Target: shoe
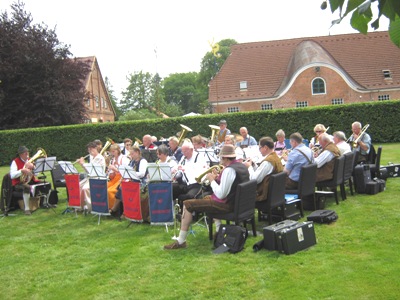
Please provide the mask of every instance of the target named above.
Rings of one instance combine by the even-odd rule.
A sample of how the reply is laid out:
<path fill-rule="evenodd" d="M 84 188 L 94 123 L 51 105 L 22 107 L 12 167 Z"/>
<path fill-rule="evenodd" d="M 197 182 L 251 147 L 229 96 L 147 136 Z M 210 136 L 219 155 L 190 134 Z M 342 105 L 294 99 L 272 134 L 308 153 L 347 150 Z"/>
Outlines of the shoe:
<path fill-rule="evenodd" d="M 187 248 L 187 246 L 186 242 L 185 242 L 181 244 L 180 245 L 178 241 L 175 241 L 174 243 L 167 245 L 164 246 L 164 249 L 167 250 L 180 249 Z"/>
<path fill-rule="evenodd" d="M 31 215 L 31 211 L 29 210 L 25 210 L 24 213 L 26 215 Z"/>

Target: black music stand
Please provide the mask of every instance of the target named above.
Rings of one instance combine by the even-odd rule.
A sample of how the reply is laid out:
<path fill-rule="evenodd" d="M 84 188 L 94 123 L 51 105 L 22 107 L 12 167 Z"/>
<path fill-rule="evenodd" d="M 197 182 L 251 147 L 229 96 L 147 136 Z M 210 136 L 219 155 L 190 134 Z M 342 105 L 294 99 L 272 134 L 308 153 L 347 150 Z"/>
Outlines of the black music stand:
<path fill-rule="evenodd" d="M 46 171 L 50 171 L 54 169 L 54 166 L 56 161 L 56 157 L 47 157 L 43 158 L 40 158 L 36 160 L 35 164 L 35 168 L 33 172 L 35 174 L 42 173 L 42 177 L 38 177 L 39 179 L 43 179 L 43 184 L 46 184 L 46 177 L 44 173 Z M 43 208 L 52 208 L 55 213 L 54 206 L 49 204 L 48 201 L 51 191 L 51 186 L 47 194 L 43 193 L 46 189 L 40 189 L 39 187 L 39 197 L 43 197 Z"/>
<path fill-rule="evenodd" d="M 157 151 L 157 149 L 141 149 L 141 151 L 142 157 L 146 159 L 149 163 L 153 163 L 158 160 Z"/>
<path fill-rule="evenodd" d="M 79 173 L 73 164 L 69 161 L 59 161 L 58 163 L 66 175 L 73 174 L 79 174 Z M 68 201 L 66 202 L 67 206 L 66 208 L 62 213 L 62 214 L 71 213 L 71 211 L 69 207 L 68 206 Z M 75 208 L 75 214 L 77 217 L 77 213 Z M 68 194 L 68 190 L 67 188 L 67 192 Z"/>
<path fill-rule="evenodd" d="M 215 152 L 215 149 L 197 149 L 199 150 L 195 150 L 199 153 L 204 153 L 204 155 L 207 159 L 207 162 L 209 162 L 209 166 L 218 165 L 220 161 L 218 156 Z"/>

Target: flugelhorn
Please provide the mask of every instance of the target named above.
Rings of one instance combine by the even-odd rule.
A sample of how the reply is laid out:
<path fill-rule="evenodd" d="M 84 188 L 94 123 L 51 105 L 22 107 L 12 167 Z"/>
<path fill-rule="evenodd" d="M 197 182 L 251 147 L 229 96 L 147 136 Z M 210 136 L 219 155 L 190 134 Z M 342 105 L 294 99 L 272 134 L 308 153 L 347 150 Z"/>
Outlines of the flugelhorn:
<path fill-rule="evenodd" d="M 202 180 L 203 177 L 207 174 L 214 171 L 215 170 L 218 172 L 216 173 L 221 173 L 224 167 L 223 165 L 214 165 L 201 174 L 195 178 L 196 182 L 197 182 L 206 186 L 210 185 L 210 182 L 206 179 Z"/>
<path fill-rule="evenodd" d="M 37 151 L 34 156 L 27 161 L 27 163 L 32 163 L 39 158 L 43 158 L 48 156 L 43 148 L 38 148 Z M 25 183 L 29 183 L 31 180 L 33 176 L 33 175 L 32 171 L 29 175 L 22 174 L 20 177 L 20 182 Z"/>
<path fill-rule="evenodd" d="M 180 136 L 179 135 L 178 145 L 182 145 L 180 144 L 184 141 L 183 140 L 188 132 L 193 132 L 191 131 L 193 130 L 188 127 L 182 124 L 180 124 L 180 125 L 182 129 Z"/>

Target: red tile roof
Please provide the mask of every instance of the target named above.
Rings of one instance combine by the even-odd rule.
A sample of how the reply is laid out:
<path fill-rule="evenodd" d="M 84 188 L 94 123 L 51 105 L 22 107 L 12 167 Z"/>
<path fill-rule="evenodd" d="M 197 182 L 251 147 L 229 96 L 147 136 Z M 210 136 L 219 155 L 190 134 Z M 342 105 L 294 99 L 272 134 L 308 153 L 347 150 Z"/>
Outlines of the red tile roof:
<path fill-rule="evenodd" d="M 329 36 L 298 38 L 294 39 L 248 43 L 233 45 L 231 49 L 231 54 L 225 62 L 217 76 L 210 83 L 210 100 L 216 100 L 217 92 L 219 101 L 226 101 L 243 99 L 277 98 L 290 86 L 291 80 L 295 79 L 296 74 L 307 68 L 319 65 L 333 68 L 340 72 L 353 87 L 360 90 L 371 89 L 400 88 L 400 50 L 390 40 L 387 31 L 367 33 L 369 35 L 355 34 L 348 34 Z M 382 70 L 391 70 L 392 80 L 384 79 Z M 240 91 L 239 86 L 240 81 L 247 81 L 247 91 Z"/>

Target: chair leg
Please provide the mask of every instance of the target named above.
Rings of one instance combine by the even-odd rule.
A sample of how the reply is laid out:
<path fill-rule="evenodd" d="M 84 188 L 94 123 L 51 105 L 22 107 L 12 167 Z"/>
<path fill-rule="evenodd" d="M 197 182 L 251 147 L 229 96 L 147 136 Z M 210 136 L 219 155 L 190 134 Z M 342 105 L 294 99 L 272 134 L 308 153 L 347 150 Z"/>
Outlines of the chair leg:
<path fill-rule="evenodd" d="M 270 208 L 268 211 L 268 219 L 269 225 L 272 225 L 272 211 Z"/>
<path fill-rule="evenodd" d="M 339 205 L 338 196 L 337 187 L 335 187 L 334 193 L 336 204 Z"/>
<path fill-rule="evenodd" d="M 350 190 L 352 197 L 354 195 L 353 188 L 353 182 L 351 176 L 349 179 L 349 184 Z"/>
<path fill-rule="evenodd" d="M 260 223 L 261 219 L 261 212 L 259 208 L 258 210 L 258 220 Z"/>
<path fill-rule="evenodd" d="M 255 237 L 257 236 L 256 227 L 255 221 L 255 217 L 254 216 L 251 220 L 251 223 L 253 232 L 253 236 Z"/>
<path fill-rule="evenodd" d="M 342 199 L 343 200 L 347 199 L 345 187 L 344 181 L 340 186 L 340 190 Z"/>
<path fill-rule="evenodd" d="M 211 217 L 207 217 L 207 219 L 209 223 L 209 240 L 213 240 L 213 218 Z"/>

